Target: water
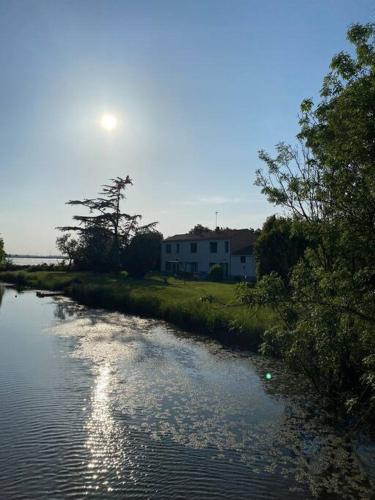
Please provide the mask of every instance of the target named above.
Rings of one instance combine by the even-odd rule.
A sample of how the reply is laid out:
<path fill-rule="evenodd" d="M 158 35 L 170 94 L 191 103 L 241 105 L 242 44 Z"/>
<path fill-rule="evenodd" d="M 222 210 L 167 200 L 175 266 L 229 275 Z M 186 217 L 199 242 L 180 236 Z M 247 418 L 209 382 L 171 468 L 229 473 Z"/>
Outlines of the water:
<path fill-rule="evenodd" d="M 236 499 L 309 498 L 315 496 L 327 498 L 371 498 L 370 475 L 373 471 L 373 448 L 371 443 L 352 444 L 333 428 L 302 381 L 291 377 L 276 364 L 247 354 L 224 349 L 219 344 L 186 334 L 160 322 L 82 307 L 66 299 L 38 299 L 33 292 L 18 293 L 13 289 L 0 288 L 0 448 L 0 499 L 126 498 L 137 499 Z M 361 447 L 365 450 L 359 457 L 354 451 Z"/>
<path fill-rule="evenodd" d="M 33 257 L 35 258 L 25 257 L 14 257 L 10 258 L 11 262 L 16 265 L 27 266 L 32 266 L 46 264 L 48 265 L 53 264 L 57 264 L 61 263 L 63 259 L 53 258 Z"/>

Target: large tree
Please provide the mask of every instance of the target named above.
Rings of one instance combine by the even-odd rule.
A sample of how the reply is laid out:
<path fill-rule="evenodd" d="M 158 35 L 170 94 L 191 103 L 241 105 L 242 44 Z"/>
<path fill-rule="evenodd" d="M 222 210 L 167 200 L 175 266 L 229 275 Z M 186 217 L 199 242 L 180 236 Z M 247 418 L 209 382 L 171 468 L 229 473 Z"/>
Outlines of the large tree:
<path fill-rule="evenodd" d="M 71 200 L 66 203 L 75 206 L 83 206 L 89 210 L 89 215 L 76 215 L 72 218 L 79 224 L 57 228 L 65 232 L 77 232 L 79 237 L 77 248 L 75 253 L 77 261 L 81 262 L 81 266 L 101 270 L 118 270 L 121 266 L 121 255 L 124 248 L 128 246 L 133 236 L 140 230 L 152 230 L 157 223 L 152 223 L 145 226 L 140 226 L 141 214 L 132 215 L 122 211 L 121 203 L 124 198 L 127 187 L 133 184 L 129 176 L 124 178 L 119 177 L 111 179 L 111 183 L 105 185 L 97 198 L 86 198 L 82 200 Z"/>
<path fill-rule="evenodd" d="M 282 323 L 266 333 L 263 349 L 281 354 L 295 367 L 304 371 L 311 379 L 317 388 L 339 404 L 344 403 L 347 410 L 363 406 L 370 415 L 375 404 L 375 125 L 375 25 L 353 25 L 348 32 L 348 39 L 354 45 L 355 55 L 340 53 L 332 59 L 331 70 L 323 82 L 320 101 L 316 106 L 309 98 L 301 104 L 299 146 L 292 147 L 282 143 L 277 148 L 277 155 L 273 157 L 262 151 L 259 157 L 267 163 L 267 172 L 258 172 L 257 183 L 271 202 L 286 209 L 294 223 L 299 224 L 310 243 L 301 261 L 293 269 L 288 290 L 279 275 L 273 273 L 263 278 L 254 291 L 243 289 L 239 292 L 243 301 L 250 303 L 269 303 L 279 310 Z"/>
<path fill-rule="evenodd" d="M 273 271 L 279 274 L 285 283 L 288 283 L 291 271 L 298 261 L 303 257 L 307 244 L 306 238 L 299 224 L 294 224 L 292 220 L 287 218 L 277 217 L 274 215 L 267 219 L 263 226 L 261 233 L 258 236 L 255 243 L 255 251 L 257 267 L 257 280 Z"/>
<path fill-rule="evenodd" d="M 149 272 L 152 271 L 160 270 L 161 243 L 163 239 L 163 235 L 159 232 L 146 230 L 147 231 L 141 231 L 133 237 L 130 243 L 125 250 L 123 258 L 125 268 L 131 276 L 142 278 Z"/>

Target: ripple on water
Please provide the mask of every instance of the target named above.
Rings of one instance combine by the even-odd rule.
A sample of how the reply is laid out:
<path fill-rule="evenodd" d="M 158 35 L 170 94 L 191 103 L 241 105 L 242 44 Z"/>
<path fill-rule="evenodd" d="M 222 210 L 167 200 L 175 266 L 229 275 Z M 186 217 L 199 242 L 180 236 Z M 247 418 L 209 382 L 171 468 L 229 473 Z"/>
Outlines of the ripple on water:
<path fill-rule="evenodd" d="M 0 427 L 7 430 L 0 435 L 0 479 L 3 498 L 95 498 L 211 498 L 295 498 L 330 495 L 334 498 L 371 498 L 371 486 L 352 446 L 330 426 L 314 400 L 300 380 L 294 381 L 275 363 L 253 356 L 224 349 L 214 342 L 193 338 L 160 322 L 84 308 L 66 299 L 45 306 L 42 318 L 37 318 L 32 345 L 39 342 L 38 349 L 24 355 L 31 360 L 31 367 L 7 356 L 0 357 L 7 365 L 7 369 L 0 368 Z M 20 331 L 28 324 L 21 321 L 22 301 L 9 307 L 13 315 L 8 324 L 0 314 L 0 325 L 8 329 L 1 347 L 20 336 L 23 345 L 29 337 Z M 38 314 L 43 305 L 30 294 L 24 294 L 23 303 Z M 272 371 L 272 381 L 267 381 L 261 376 Z M 51 323 L 52 309 L 56 319 Z M 7 299 L 3 312 L 7 311 Z"/>

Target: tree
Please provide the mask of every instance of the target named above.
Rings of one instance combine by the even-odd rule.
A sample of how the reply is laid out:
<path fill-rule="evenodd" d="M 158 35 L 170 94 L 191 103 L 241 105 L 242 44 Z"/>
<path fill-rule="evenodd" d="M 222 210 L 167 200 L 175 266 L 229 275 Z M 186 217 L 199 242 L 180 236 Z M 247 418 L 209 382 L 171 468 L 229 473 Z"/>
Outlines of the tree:
<path fill-rule="evenodd" d="M 57 248 L 61 252 L 63 256 L 67 256 L 69 260 L 68 266 L 70 270 L 73 261 L 77 255 L 78 244 L 77 240 L 73 239 L 71 235 L 67 233 L 57 238 L 56 243 Z"/>
<path fill-rule="evenodd" d="M 196 224 L 188 233 L 188 234 L 195 235 L 199 235 L 211 231 L 211 229 L 207 227 L 200 224 Z"/>
<path fill-rule="evenodd" d="M 0 238 L 0 265 L 5 263 L 6 258 L 6 254 L 4 248 L 4 242 L 2 238 Z"/>
<path fill-rule="evenodd" d="M 257 280 L 273 271 L 280 275 L 285 283 L 288 283 L 290 273 L 293 268 L 302 257 L 307 246 L 307 242 L 300 225 L 293 223 L 292 219 L 277 217 L 274 215 L 267 219 L 263 226 L 262 230 L 255 243 L 255 251 L 257 266 Z"/>
<path fill-rule="evenodd" d="M 74 265 L 77 270 L 92 270 L 102 272 L 113 271 L 117 271 L 119 267 L 115 267 L 113 260 L 113 235 L 109 230 L 100 226 L 93 225 L 87 228 L 87 230 L 81 233 L 74 260 Z"/>
<path fill-rule="evenodd" d="M 131 276 L 138 277 L 144 277 L 148 272 L 160 269 L 161 243 L 163 239 L 163 236 L 160 232 L 147 230 L 148 231 L 141 231 L 133 237 L 128 247 L 125 249 L 123 258 L 124 266 Z"/>
<path fill-rule="evenodd" d="M 157 223 L 152 223 L 145 226 L 139 226 L 141 215 L 131 215 L 121 211 L 121 202 L 125 197 L 126 188 L 132 184 L 130 176 L 124 178 L 118 177 L 111 180 L 110 184 L 104 185 L 99 197 L 90 199 L 78 200 L 71 200 L 66 204 L 77 206 L 83 206 L 89 210 L 90 215 L 76 215 L 72 218 L 79 223 L 74 226 L 66 226 L 58 228 L 63 231 L 75 231 L 79 234 L 78 246 L 76 255 L 81 267 L 102 270 L 118 270 L 121 266 L 121 254 L 124 248 L 128 246 L 133 236 L 140 230 L 153 229 Z"/>
<path fill-rule="evenodd" d="M 282 322 L 266 333 L 262 348 L 264 352 L 273 352 L 281 355 L 294 367 L 305 372 L 319 390 L 339 406 L 344 405 L 347 410 L 365 408 L 370 415 L 375 405 L 375 132 L 374 108 L 375 96 L 375 25 L 353 25 L 348 32 L 348 38 L 355 48 L 355 58 L 342 52 L 332 59 L 331 70 L 324 80 L 321 92 L 321 101 L 315 106 L 310 98 L 302 102 L 301 109 L 299 145 L 292 147 L 282 143 L 277 146 L 277 154 L 274 158 L 261 150 L 260 157 L 267 165 L 267 173 L 257 171 L 257 183 L 271 202 L 287 210 L 294 225 L 298 224 L 309 242 L 302 259 L 293 267 L 288 288 L 278 274 L 264 276 L 254 290 L 242 288 L 238 292 L 241 300 L 249 304 L 269 304 L 279 311 Z"/>

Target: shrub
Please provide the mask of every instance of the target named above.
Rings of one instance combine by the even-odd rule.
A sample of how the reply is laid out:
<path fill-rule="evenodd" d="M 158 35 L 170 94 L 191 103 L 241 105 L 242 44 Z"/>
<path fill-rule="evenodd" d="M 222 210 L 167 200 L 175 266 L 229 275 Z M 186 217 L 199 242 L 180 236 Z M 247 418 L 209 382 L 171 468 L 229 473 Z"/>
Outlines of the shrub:
<path fill-rule="evenodd" d="M 209 294 L 205 294 L 207 295 L 204 295 L 200 297 L 200 301 L 204 303 L 204 302 L 211 303 L 215 300 L 213 296 L 214 295 Z"/>
<path fill-rule="evenodd" d="M 216 281 L 218 282 L 223 281 L 224 277 L 224 272 L 223 267 L 219 264 L 215 264 L 210 268 L 209 275 L 209 279 L 212 281 Z"/>

